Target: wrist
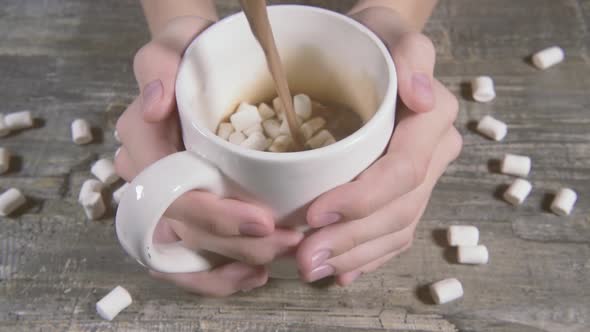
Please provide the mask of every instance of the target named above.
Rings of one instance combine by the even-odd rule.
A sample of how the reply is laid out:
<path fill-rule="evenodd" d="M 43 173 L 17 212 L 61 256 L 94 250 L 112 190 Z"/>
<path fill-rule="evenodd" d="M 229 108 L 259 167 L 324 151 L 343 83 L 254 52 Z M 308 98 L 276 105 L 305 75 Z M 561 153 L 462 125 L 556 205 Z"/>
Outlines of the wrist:
<path fill-rule="evenodd" d="M 363 8 L 357 11 L 354 10 L 355 8 L 349 12 L 349 16 L 364 25 L 372 31 L 386 44 L 393 43 L 402 36 L 408 33 L 416 31 L 398 12 L 388 7 L 375 6 Z M 394 45 L 386 45 L 391 47 Z"/>

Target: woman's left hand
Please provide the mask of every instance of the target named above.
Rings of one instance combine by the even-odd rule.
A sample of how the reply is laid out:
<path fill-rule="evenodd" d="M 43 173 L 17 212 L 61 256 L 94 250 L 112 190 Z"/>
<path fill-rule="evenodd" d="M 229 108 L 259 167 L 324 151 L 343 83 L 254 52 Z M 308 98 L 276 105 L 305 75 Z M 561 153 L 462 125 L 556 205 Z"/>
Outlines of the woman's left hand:
<path fill-rule="evenodd" d="M 357 13 L 353 17 L 377 33 L 388 47 L 395 61 L 397 71 L 400 102 L 397 109 L 397 124 L 385 154 L 353 181 L 338 187 L 322 195 L 310 206 L 307 216 L 307 225 L 318 229 L 301 243 L 297 252 L 299 270 L 303 280 L 311 282 L 333 275 L 339 285 L 345 286 L 351 283 L 363 273 L 371 272 L 411 246 L 417 224 L 425 209 L 435 184 L 450 162 L 457 158 L 462 146 L 462 138 L 453 125 L 458 111 L 458 103 L 454 95 L 433 77 L 435 50 L 430 40 L 422 34 L 406 30 L 397 12 L 384 8 L 370 8 Z"/>

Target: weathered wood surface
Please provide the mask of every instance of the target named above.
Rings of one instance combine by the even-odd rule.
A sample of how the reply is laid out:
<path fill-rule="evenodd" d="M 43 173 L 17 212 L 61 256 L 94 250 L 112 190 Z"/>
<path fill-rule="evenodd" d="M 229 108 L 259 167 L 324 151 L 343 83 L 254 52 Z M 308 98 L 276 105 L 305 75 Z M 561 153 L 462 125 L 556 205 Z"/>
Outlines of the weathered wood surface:
<path fill-rule="evenodd" d="M 464 152 L 441 179 L 419 228 L 413 248 L 373 274 L 364 276 L 349 288 L 304 284 L 294 281 L 271 281 L 267 287 L 221 300 L 194 296 L 153 280 L 122 251 L 115 238 L 112 216 L 100 222 L 87 222 L 75 200 L 82 181 L 89 176 L 89 165 L 100 156 L 111 156 L 118 145 L 111 135 L 117 116 L 136 93 L 131 63 L 132 55 L 149 38 L 137 1 L 1 0 L 0 5 L 0 110 L 4 112 L 30 108 L 39 120 L 37 129 L 23 131 L 2 139 L 0 144 L 15 152 L 14 167 L 0 178 L 0 190 L 16 185 L 32 200 L 13 217 L 0 219 L 0 331 L 382 331 L 590 331 L 590 153 L 590 0 L 442 0 L 426 30 L 438 46 L 437 74 L 461 100 L 461 113 L 456 123 L 465 140 Z M 440 229 L 458 222 L 477 225 L 492 255 L 489 266 L 460 266 L 449 261 L 450 252 L 441 244 Z M 523 206 L 514 209 L 499 199 L 497 194 L 511 178 L 488 171 L 505 152 L 527 154 L 533 158 L 533 193 Z M 130 289 L 135 303 L 110 323 L 98 319 L 93 304 L 118 283 Z M 466 292 L 464 299 L 444 306 L 433 306 L 424 291 L 424 284 L 448 276 L 460 277 Z M 469 100 L 465 82 L 478 73 L 494 76 L 499 97 L 491 104 L 477 104 Z M 574 214 L 566 219 L 547 213 L 547 204 L 556 188 L 566 185 L 574 188 L 581 194 Z M 541 73 L 523 59 L 533 51 L 556 43 L 566 48 L 567 60 L 557 67 Z M 485 114 L 493 114 L 509 123 L 509 134 L 503 143 L 490 142 L 473 132 L 471 123 Z M 82 149 L 70 143 L 69 122 L 82 114 L 101 132 L 100 141 Z M 298 1 L 344 12 L 353 1 Z M 221 15 L 237 11 L 237 1 L 219 1 Z"/>

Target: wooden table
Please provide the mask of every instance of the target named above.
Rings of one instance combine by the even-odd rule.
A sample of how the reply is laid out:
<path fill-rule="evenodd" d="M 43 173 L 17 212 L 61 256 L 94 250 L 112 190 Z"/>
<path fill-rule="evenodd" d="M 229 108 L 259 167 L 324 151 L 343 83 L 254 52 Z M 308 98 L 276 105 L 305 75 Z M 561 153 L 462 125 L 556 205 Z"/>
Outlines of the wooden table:
<path fill-rule="evenodd" d="M 76 200 L 80 185 L 89 175 L 89 167 L 98 157 L 111 156 L 118 145 L 112 134 L 117 116 L 137 93 L 132 70 L 132 54 L 149 39 L 137 1 L 1 0 L 0 9 L 0 112 L 30 109 L 38 119 L 36 128 L 1 138 L 0 143 L 15 153 L 11 170 L 0 178 L 0 188 L 19 187 L 30 201 L 12 217 L 0 219 L 0 331 L 218 331 L 456 331 L 590 331 L 590 37 L 590 0 L 442 0 L 426 30 L 438 48 L 437 75 L 460 99 L 461 112 L 456 124 L 464 137 L 464 152 L 440 180 L 418 231 L 413 248 L 374 273 L 362 277 L 348 289 L 322 283 L 310 286 L 296 281 L 272 281 L 262 289 L 221 299 L 193 296 L 164 283 L 154 281 L 122 251 L 115 237 L 111 210 L 103 221 L 88 222 Z M 455 265 L 441 238 L 441 229 L 456 223 L 474 224 L 481 229 L 481 240 L 490 250 L 492 263 L 482 266 Z M 531 180 L 535 189 L 522 207 L 512 207 L 498 198 L 511 178 L 494 172 L 497 159 L 507 152 L 529 155 L 533 161 Z M 95 314 L 94 303 L 119 283 L 132 292 L 134 303 L 112 322 L 103 321 Z M 423 287 L 434 280 L 457 276 L 466 288 L 463 300 L 435 307 Z M 566 62 L 547 71 L 538 71 L 523 59 L 532 52 L 555 43 L 565 48 Z M 486 140 L 473 131 L 473 122 L 490 113 L 509 123 L 509 134 L 502 143 Z M 563 185 L 575 188 L 580 197 L 572 217 L 557 217 L 546 210 L 554 192 Z M 479 104 L 469 100 L 468 80 L 483 73 L 495 78 L 498 98 L 490 104 Z M 83 148 L 70 143 L 70 121 L 82 115 L 96 126 L 97 142 Z M 299 1 L 344 12 L 353 1 Z M 237 1 L 219 1 L 222 15 L 237 11 Z"/>

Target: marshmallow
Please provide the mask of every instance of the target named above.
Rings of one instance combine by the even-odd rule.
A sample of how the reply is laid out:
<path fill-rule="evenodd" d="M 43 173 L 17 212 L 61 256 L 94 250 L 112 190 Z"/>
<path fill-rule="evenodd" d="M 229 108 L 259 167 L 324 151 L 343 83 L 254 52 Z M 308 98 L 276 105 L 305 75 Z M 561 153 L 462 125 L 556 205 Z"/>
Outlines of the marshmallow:
<path fill-rule="evenodd" d="M 489 254 L 486 246 L 482 245 L 477 245 L 475 246 L 459 246 L 457 249 L 457 255 L 458 263 L 463 264 L 487 264 L 489 260 Z"/>
<path fill-rule="evenodd" d="M 259 114 L 263 121 L 266 120 L 273 118 L 275 116 L 275 112 L 274 111 L 270 106 L 265 103 L 261 103 L 258 107 L 258 110 Z"/>
<path fill-rule="evenodd" d="M 95 175 L 99 180 L 108 185 L 113 183 L 117 181 L 119 177 L 116 173 L 115 168 L 111 160 L 105 159 L 99 159 L 91 168 L 91 173 Z"/>
<path fill-rule="evenodd" d="M 239 145 L 245 148 L 255 150 L 262 151 L 266 150 L 269 146 L 270 144 L 270 140 L 265 137 L 261 132 L 256 132 L 250 136 Z"/>
<path fill-rule="evenodd" d="M 121 142 L 119 135 L 117 130 L 116 129 L 113 133 L 113 135 L 115 139 L 117 142 Z"/>
<path fill-rule="evenodd" d="M 459 225 L 453 225 L 448 227 L 447 232 L 447 239 L 450 246 L 475 246 L 478 244 L 479 236 L 479 230 L 475 226 Z"/>
<path fill-rule="evenodd" d="M 120 286 L 117 286 L 110 292 L 104 297 L 96 303 L 96 309 L 98 314 L 104 319 L 110 321 L 116 317 L 120 312 L 129 306 L 132 302 L 131 296 L 127 290 Z"/>
<path fill-rule="evenodd" d="M 6 124 L 4 120 L 4 115 L 2 114 L 0 114 L 0 137 L 3 137 L 9 134 L 10 133 L 10 129 Z"/>
<path fill-rule="evenodd" d="M 11 188 L 6 191 L 0 195 L 0 216 L 4 217 L 12 213 L 26 202 L 26 199 L 22 193 L 18 189 L 14 188 Z"/>
<path fill-rule="evenodd" d="M 472 91 L 473 99 L 479 102 L 483 103 L 492 101 L 496 96 L 494 88 L 494 83 L 491 77 L 487 76 L 479 76 L 472 80 L 471 84 L 472 86 Z"/>
<path fill-rule="evenodd" d="M 282 120 L 282 121 L 281 125 L 279 129 L 279 133 L 285 135 L 291 135 L 289 125 L 287 120 L 285 116 Z M 301 125 L 301 118 L 297 117 L 297 125 Z"/>
<path fill-rule="evenodd" d="M 93 220 L 101 218 L 104 214 L 106 210 L 106 207 L 103 200 L 100 192 L 92 192 L 82 198 L 81 204 L 88 219 Z"/>
<path fill-rule="evenodd" d="M 463 296 L 463 289 L 461 283 L 457 279 L 453 278 L 449 278 L 434 283 L 430 285 L 429 289 L 432 297 L 435 303 L 439 304 L 443 304 L 460 298 Z"/>
<path fill-rule="evenodd" d="M 229 136 L 228 141 L 231 143 L 239 145 L 240 144 L 246 139 L 246 136 L 241 132 L 234 132 Z"/>
<path fill-rule="evenodd" d="M 325 143 L 322 143 L 321 147 L 325 147 L 330 145 L 336 143 L 336 139 L 334 137 L 330 137 L 325 141 L 323 142 Z"/>
<path fill-rule="evenodd" d="M 10 167 L 10 160 L 11 156 L 9 151 L 5 148 L 0 148 L 0 174 L 2 174 L 6 172 Z"/>
<path fill-rule="evenodd" d="M 81 145 L 86 144 L 92 141 L 93 137 L 91 131 L 89 123 L 83 119 L 77 119 L 72 122 L 71 127 L 72 139 L 75 144 Z"/>
<path fill-rule="evenodd" d="M 238 108 L 236 112 L 230 116 L 230 122 L 234 127 L 236 131 L 242 131 L 254 125 L 262 122 L 262 118 L 261 118 L 259 113 L 257 107 L 246 103 L 241 103 Z"/>
<path fill-rule="evenodd" d="M 310 118 L 312 113 L 312 109 L 311 100 L 307 95 L 303 94 L 299 94 L 295 96 L 294 95 L 293 100 L 294 110 L 297 116 L 301 118 L 302 120 L 306 120 Z"/>
<path fill-rule="evenodd" d="M 22 111 L 20 112 L 10 113 L 5 115 L 4 120 L 5 125 L 11 130 L 16 130 L 20 129 L 29 128 L 33 126 L 33 120 L 30 111 Z"/>
<path fill-rule="evenodd" d="M 114 191 L 112 195 L 113 201 L 117 204 L 119 204 L 122 197 L 122 196 L 129 186 L 129 183 L 125 183 L 119 188 L 115 191 Z"/>
<path fill-rule="evenodd" d="M 221 123 L 218 128 L 217 135 L 224 140 L 228 140 L 230 135 L 235 131 L 235 130 L 231 123 Z"/>
<path fill-rule="evenodd" d="M 557 46 L 552 46 L 554 47 L 547 48 L 538 52 L 532 56 L 532 61 L 535 66 L 540 69 L 546 69 L 563 61 L 565 56 L 563 49 Z"/>
<path fill-rule="evenodd" d="M 264 130 L 264 133 L 269 137 L 274 139 L 275 138 L 280 135 L 280 128 L 281 126 L 277 120 L 273 119 L 269 119 L 264 121 L 263 121 L 262 125 Z"/>
<path fill-rule="evenodd" d="M 278 116 L 283 114 L 282 102 L 280 98 L 278 96 L 274 98 L 272 103 L 273 105 L 274 110 Z"/>
<path fill-rule="evenodd" d="M 527 177 L 530 171 L 531 167 L 531 160 L 529 157 L 525 156 L 510 154 L 506 154 L 503 159 L 501 165 L 501 173 L 523 177 Z"/>
<path fill-rule="evenodd" d="M 551 211 L 558 215 L 563 216 L 569 215 L 571 212 L 577 199 L 577 195 L 576 192 L 569 188 L 561 188 L 558 192 L 551 205 Z"/>
<path fill-rule="evenodd" d="M 529 194 L 531 192 L 532 186 L 530 182 L 526 180 L 522 179 L 516 179 L 503 194 L 503 198 L 508 202 L 515 206 L 522 204 Z"/>
<path fill-rule="evenodd" d="M 248 137 L 257 132 L 262 133 L 263 131 L 262 125 L 259 123 L 258 123 L 242 131 Z"/>
<path fill-rule="evenodd" d="M 319 132 L 314 136 L 308 140 L 307 140 L 306 144 L 309 148 L 314 149 L 318 148 L 323 147 L 325 142 L 330 142 L 333 140 L 335 141 L 333 137 L 330 132 L 324 129 Z"/>
<path fill-rule="evenodd" d="M 477 126 L 477 131 L 486 136 L 496 141 L 500 141 L 506 136 L 507 132 L 507 125 L 504 123 L 486 114 L 479 122 Z"/>
<path fill-rule="evenodd" d="M 302 124 L 300 128 L 300 129 L 303 136 L 305 140 L 309 140 L 314 134 L 325 126 L 326 122 L 324 118 L 320 117 L 315 117 Z"/>
<path fill-rule="evenodd" d="M 291 148 L 294 142 L 293 141 L 291 137 L 286 135 L 283 135 L 276 137 L 272 144 L 269 148 L 268 151 L 273 152 L 288 152 Z"/>
<path fill-rule="evenodd" d="M 79 194 L 78 199 L 79 203 L 83 204 L 82 203 L 85 199 L 87 197 L 91 194 L 94 193 L 99 193 L 101 192 L 103 188 L 103 183 L 95 179 L 87 179 L 82 185 Z"/>

